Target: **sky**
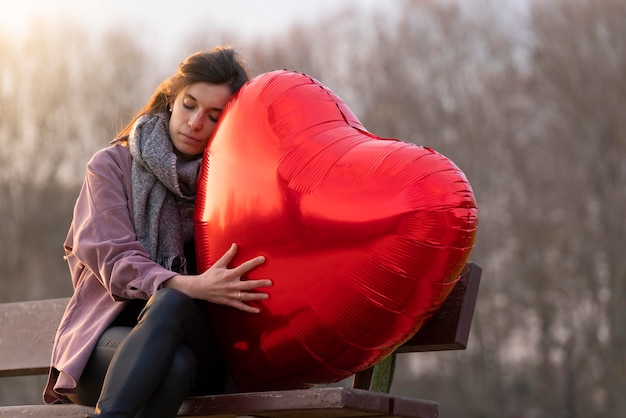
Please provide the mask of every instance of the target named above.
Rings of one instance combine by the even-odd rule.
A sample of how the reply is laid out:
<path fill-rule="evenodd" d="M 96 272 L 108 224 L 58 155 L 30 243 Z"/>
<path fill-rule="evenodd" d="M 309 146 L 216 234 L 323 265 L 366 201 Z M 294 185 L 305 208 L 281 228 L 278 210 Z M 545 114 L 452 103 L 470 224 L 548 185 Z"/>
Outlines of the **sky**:
<path fill-rule="evenodd" d="M 0 0 L 0 32 L 20 36 L 26 34 L 34 20 L 48 22 L 60 20 L 77 23 L 95 32 L 102 31 L 121 24 L 136 29 L 143 39 L 148 39 L 155 44 L 172 46 L 182 41 L 185 37 L 198 28 L 210 25 L 220 30 L 227 29 L 244 38 L 276 33 L 297 23 L 305 23 L 319 19 L 328 14 L 333 14 L 346 7 L 351 6 L 370 9 L 379 8 L 388 3 L 377 0 L 207 0 L 178 0 L 174 1 L 152 0 Z"/>

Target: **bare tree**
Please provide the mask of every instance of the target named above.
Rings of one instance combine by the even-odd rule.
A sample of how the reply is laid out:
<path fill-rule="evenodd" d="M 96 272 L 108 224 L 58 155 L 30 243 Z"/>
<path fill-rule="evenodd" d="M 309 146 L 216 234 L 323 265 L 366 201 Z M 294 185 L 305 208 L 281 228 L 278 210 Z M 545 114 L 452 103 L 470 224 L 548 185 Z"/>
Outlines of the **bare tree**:
<path fill-rule="evenodd" d="M 626 104 L 626 31 L 623 24 L 626 14 L 625 2 L 611 0 L 589 1 L 578 0 L 535 4 L 532 17 L 536 44 L 534 58 L 535 80 L 533 91 L 542 106 L 536 110 L 551 117 L 545 118 L 541 148 L 546 172 L 545 180 L 552 193 L 543 197 L 547 210 L 544 217 L 553 233 L 552 253 L 535 257 L 542 261 L 545 274 L 561 278 L 555 288 L 561 296 L 553 308 L 552 322 L 545 331 L 564 352 L 556 365 L 574 375 L 570 411 L 577 416 L 619 417 L 626 415 L 626 404 L 620 389 L 626 382 L 626 331 L 623 326 L 626 310 L 623 301 L 626 296 L 626 261 L 620 253 L 620 241 L 626 231 L 626 165 L 626 124 L 622 114 Z"/>
<path fill-rule="evenodd" d="M 143 103 L 147 94 L 142 90 L 147 70 L 144 56 L 130 36 L 115 32 L 100 40 L 91 38 L 80 28 L 66 24 L 38 27 L 22 43 L 0 39 L 0 192 L 3 196 L 0 200 L 0 276 L 3 284 L 0 301 L 15 301 L 67 296 L 71 295 L 71 283 L 63 254 L 62 244 L 72 216 L 72 210 L 84 172 L 85 164 L 96 149 L 106 146 L 118 128 L 113 126 L 115 121 L 129 119 L 133 110 Z M 42 377 L 3 379 L 0 383 L 0 402 L 36 403 L 41 401 Z"/>
<path fill-rule="evenodd" d="M 486 271 L 474 327 L 474 338 L 468 352 L 418 355 L 405 359 L 409 365 L 401 370 L 413 370 L 412 377 L 403 376 L 394 389 L 403 394 L 441 399 L 443 416 L 502 416 L 516 409 L 516 399 L 524 394 L 517 381 L 522 380 L 511 372 L 518 358 L 530 355 L 518 344 L 524 337 L 527 328 L 513 291 L 515 287 L 514 250 L 525 244 L 511 232 L 519 221 L 510 212 L 523 188 L 511 168 L 515 159 L 524 158 L 511 150 L 523 147 L 527 119 L 522 113 L 531 106 L 532 100 L 525 91 L 524 75 L 518 62 L 523 33 L 512 32 L 501 23 L 494 3 L 480 2 L 480 14 L 468 12 L 461 7 L 461 2 L 411 1 L 405 3 L 392 32 L 387 23 L 380 26 L 371 62 L 366 66 L 373 75 L 369 82 L 371 98 L 366 118 L 369 124 L 387 135 L 430 146 L 448 156 L 464 170 L 475 190 L 480 214 L 478 240 L 472 258 L 482 264 Z M 512 348 L 520 352 L 512 355 Z"/>

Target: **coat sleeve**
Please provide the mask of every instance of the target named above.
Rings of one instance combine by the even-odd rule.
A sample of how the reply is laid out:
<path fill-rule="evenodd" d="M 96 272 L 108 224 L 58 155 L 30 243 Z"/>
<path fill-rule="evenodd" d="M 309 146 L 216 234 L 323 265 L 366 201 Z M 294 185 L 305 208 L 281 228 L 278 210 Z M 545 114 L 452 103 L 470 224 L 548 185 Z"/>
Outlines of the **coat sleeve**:
<path fill-rule="evenodd" d="M 126 147 L 122 145 L 114 145 L 96 153 L 87 166 L 85 179 L 74 209 L 73 221 L 65 244 L 66 257 L 69 263 L 75 288 L 78 284 L 83 277 L 96 277 L 114 300 L 147 299 L 168 279 L 176 275 L 149 258 L 149 254 L 136 237 L 132 213 L 130 156 Z M 85 269 L 89 270 L 92 274 L 84 274 Z"/>

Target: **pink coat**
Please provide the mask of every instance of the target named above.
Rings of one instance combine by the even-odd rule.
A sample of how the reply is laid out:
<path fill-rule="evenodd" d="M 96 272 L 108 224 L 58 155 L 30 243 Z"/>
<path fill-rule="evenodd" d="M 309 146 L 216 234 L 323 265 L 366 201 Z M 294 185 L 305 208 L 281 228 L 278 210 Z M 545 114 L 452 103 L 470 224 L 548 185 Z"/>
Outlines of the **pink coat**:
<path fill-rule="evenodd" d="M 74 293 L 70 300 L 57 331 L 51 359 L 51 369 L 43 399 L 47 403 L 70 402 L 65 395 L 74 392 L 78 381 L 99 337 L 124 308 L 128 299 L 148 299 L 163 283 L 175 274 L 152 261 L 144 247 L 137 240 L 134 227 L 131 186 L 131 157 L 126 141 L 119 141 L 95 154 L 87 165 L 85 180 L 75 206 L 72 222 L 64 246 L 74 288 Z"/>

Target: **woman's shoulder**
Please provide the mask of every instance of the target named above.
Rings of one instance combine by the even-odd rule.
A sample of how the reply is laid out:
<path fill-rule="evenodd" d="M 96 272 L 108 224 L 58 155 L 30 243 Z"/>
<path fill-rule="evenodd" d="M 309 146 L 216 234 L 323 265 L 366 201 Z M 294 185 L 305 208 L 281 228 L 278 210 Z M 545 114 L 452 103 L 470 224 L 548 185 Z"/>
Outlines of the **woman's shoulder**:
<path fill-rule="evenodd" d="M 110 142 L 109 146 L 101 149 L 95 153 L 88 163 L 88 169 L 92 170 L 101 167 L 106 167 L 112 164 L 120 167 L 121 169 L 130 168 L 131 164 L 131 157 L 128 145 L 127 139 L 123 136 L 122 138 L 118 138 Z"/>

